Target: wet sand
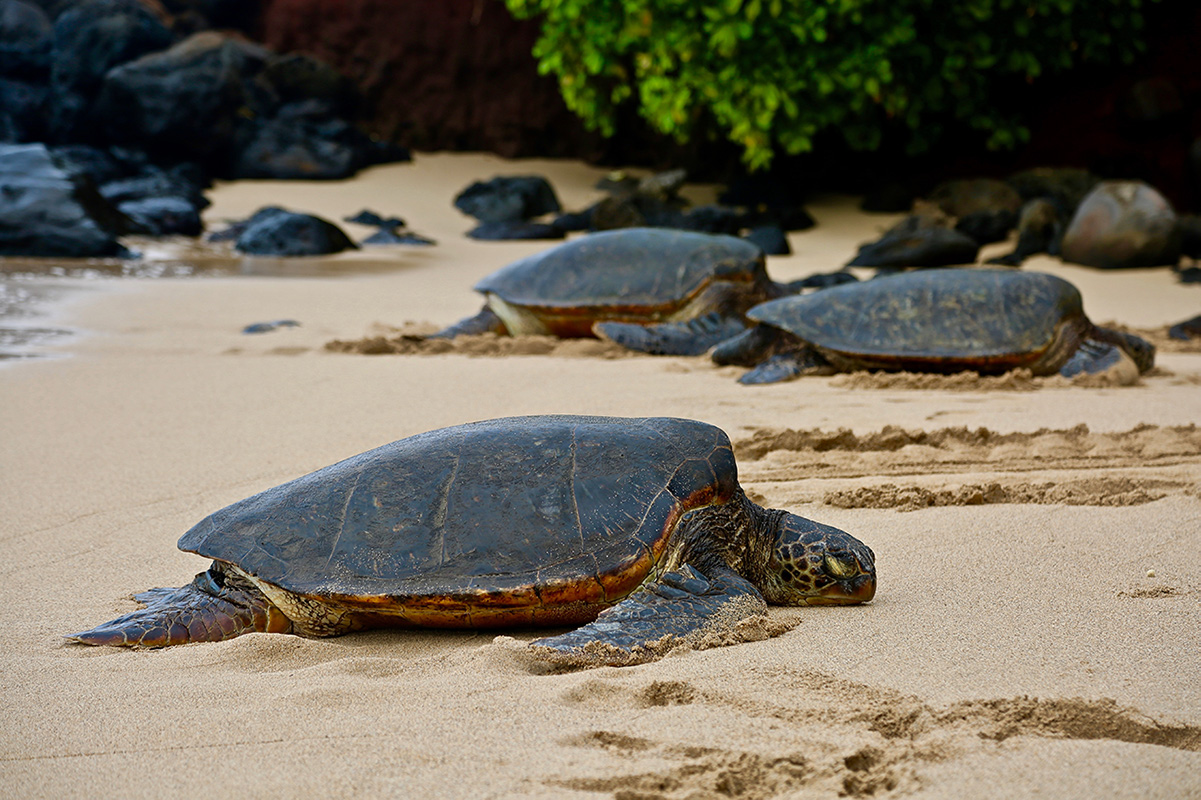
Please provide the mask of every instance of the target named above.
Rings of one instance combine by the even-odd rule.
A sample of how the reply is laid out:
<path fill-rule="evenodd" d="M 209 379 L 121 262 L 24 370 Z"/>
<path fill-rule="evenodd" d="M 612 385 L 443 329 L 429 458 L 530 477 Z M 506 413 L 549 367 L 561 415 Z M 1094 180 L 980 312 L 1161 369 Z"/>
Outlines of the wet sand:
<path fill-rule="evenodd" d="M 0 699 L 11 718 L 0 735 L 0 776 L 10 797 L 312 796 L 539 797 L 1201 797 L 1201 432 L 1201 352 L 1160 352 L 1158 371 L 1130 387 L 1092 387 L 1039 379 L 1023 386 L 927 384 L 838 375 L 751 388 L 700 358 L 616 357 L 602 346 L 366 355 L 331 351 L 327 345 L 453 322 L 480 306 L 469 286 L 495 268 L 552 243 L 482 243 L 462 236 L 473 224 L 450 204 L 470 180 L 534 172 L 549 176 L 566 208 L 580 208 L 600 196 L 591 186 L 602 171 L 581 164 L 420 153 L 413 164 L 377 168 L 353 181 L 330 183 L 243 182 L 214 190 L 209 227 L 273 203 L 339 220 L 365 207 L 402 217 L 437 247 L 374 249 L 295 265 L 305 277 L 223 277 L 94 282 L 53 320 L 84 333 L 54 346 L 71 355 L 1 368 L 0 593 L 9 621 L 0 632 Z M 60 637 L 133 609 L 132 593 L 186 582 L 207 563 L 174 547 L 179 535 L 211 510 L 400 436 L 483 418 L 535 413 L 690 416 L 722 426 L 736 442 L 743 484 L 756 500 L 852 531 L 876 551 L 880 591 L 866 607 L 772 609 L 772 619 L 797 626 L 772 640 L 678 654 L 641 666 L 542 675 L 490 633 L 369 632 L 320 641 L 266 633 L 151 652 L 69 645 Z M 1151 330 L 1197 314 L 1201 289 L 1179 285 L 1167 269 L 1104 273 L 1037 257 L 1025 265 L 1073 280 L 1091 318 Z M 813 202 L 818 228 L 790 236 L 795 256 L 770 258 L 768 269 L 780 281 L 835 269 L 897 217 L 859 214 L 852 197 Z M 245 324 L 287 318 L 302 324 L 251 337 Z M 708 199 L 712 187 L 689 187 L 694 200 Z"/>

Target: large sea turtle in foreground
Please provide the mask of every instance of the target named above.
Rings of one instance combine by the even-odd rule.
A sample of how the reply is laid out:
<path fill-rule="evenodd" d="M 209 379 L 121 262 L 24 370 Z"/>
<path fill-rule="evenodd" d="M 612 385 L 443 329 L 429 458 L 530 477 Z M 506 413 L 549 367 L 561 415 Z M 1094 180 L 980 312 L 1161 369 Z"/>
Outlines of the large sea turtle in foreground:
<path fill-rule="evenodd" d="M 473 287 L 487 298 L 481 312 L 433 335 L 440 338 L 490 332 L 513 335 L 550 334 L 564 338 L 592 337 L 594 323 L 611 321 L 639 324 L 668 323 L 661 332 L 675 343 L 672 347 L 696 354 L 746 328 L 743 312 L 757 304 L 791 291 L 768 278 L 761 248 L 739 237 L 657 228 L 630 228 L 586 235 L 517 261 L 482 279 Z"/>
<path fill-rule="evenodd" d="M 256 631 L 328 636 L 375 627 L 485 628 L 584 625 L 576 630 L 532 642 L 536 655 L 566 663 L 625 664 L 649 659 L 672 643 L 726 635 L 773 604 L 851 604 L 869 601 L 875 593 L 874 557 L 869 547 L 839 530 L 751 502 L 740 488 L 731 444 L 720 428 L 685 419 L 539 416 L 498 419 L 431 431 L 380 447 L 226 507 L 201 521 L 178 541 L 181 549 L 214 559 L 210 568 L 184 587 L 154 589 L 136 596 L 147 607 L 68 638 L 81 643 L 153 647 L 225 639 Z"/>
<path fill-rule="evenodd" d="M 1132 377 L 1153 367 L 1155 346 L 1137 336 L 1096 326 L 1085 316 L 1079 291 L 1070 283 L 1053 275 L 1005 270 L 955 269 L 913 272 L 764 303 L 747 313 L 757 326 L 713 349 L 714 362 L 755 367 L 739 379 L 744 383 L 766 383 L 789 379 L 811 369 L 904 371 L 946 373 L 973 371 L 983 374 L 999 374 L 1023 367 L 1035 375 L 1102 373 L 1133 363 Z"/>
<path fill-rule="evenodd" d="M 1096 326 L 1085 316 L 1079 291 L 1069 282 L 1047 274 L 990 269 L 947 269 L 918 271 L 833 287 L 814 294 L 781 297 L 750 309 L 745 316 L 756 325 L 713 348 L 712 357 L 716 363 L 755 367 L 739 379 L 745 384 L 783 381 L 813 370 L 837 371 L 870 370 L 948 373 L 969 371 L 993 375 L 1024 367 L 1036 375 L 1098 373 L 1129 366 L 1131 376 L 1153 367 L 1155 346 L 1136 336 Z M 603 335 L 626 344 L 620 324 L 597 326 Z"/>

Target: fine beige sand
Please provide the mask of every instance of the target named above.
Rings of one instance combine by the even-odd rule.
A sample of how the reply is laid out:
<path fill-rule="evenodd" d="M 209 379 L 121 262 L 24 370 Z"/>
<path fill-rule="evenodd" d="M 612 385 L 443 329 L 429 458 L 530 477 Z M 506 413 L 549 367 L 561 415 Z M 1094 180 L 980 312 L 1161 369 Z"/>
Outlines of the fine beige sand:
<path fill-rule="evenodd" d="M 1017 375 L 998 380 L 828 376 L 757 388 L 737 385 L 738 368 L 714 368 L 705 359 L 623 356 L 600 344 L 560 348 L 535 341 L 377 355 L 338 352 L 326 343 L 381 339 L 449 323 L 478 309 L 474 280 L 549 243 L 480 243 L 462 236 L 473 222 L 451 208 L 452 196 L 472 180 L 534 171 L 549 176 L 568 209 L 592 202 L 599 169 L 573 163 L 419 154 L 415 163 L 377 168 L 352 181 L 323 184 L 250 182 L 216 188 L 210 224 L 274 203 L 339 219 L 364 207 L 400 216 L 439 245 L 425 249 L 393 247 L 289 264 L 304 277 L 218 277 L 86 282 L 53 321 L 84 332 L 59 346 L 69 357 L 21 362 L 0 368 L 0 599 L 6 623 L 0 627 L 0 783 L 5 797 L 551 797 L 678 798 L 854 797 L 991 798 L 1201 797 L 1201 430 L 1201 348 L 1161 348 L 1158 370 L 1131 386 L 1091 386 Z M 869 606 L 771 610 L 784 635 L 731 647 L 676 653 L 648 665 L 548 674 L 522 657 L 519 645 L 537 634 L 370 632 L 321 641 L 268 633 L 150 652 L 72 645 L 60 638 L 133 609 L 132 593 L 185 583 L 208 563 L 174 547 L 180 533 L 220 506 L 375 446 L 432 428 L 498 416 L 539 413 L 687 416 L 719 424 L 736 442 L 744 485 L 755 499 L 850 531 L 876 551 L 880 591 Z M 1076 282 L 1091 318 L 1151 332 L 1201 312 L 1201 288 L 1179 285 L 1167 269 L 1104 273 L 1037 257 L 1026 264 Z M 768 260 L 779 280 L 835 269 L 897 217 L 861 215 L 853 198 L 831 197 L 810 205 L 819 227 L 790 236 L 795 255 Z M 289 317 L 301 326 L 243 336 L 243 325 Z M 687 189 L 696 202 L 712 197 L 712 186 Z"/>

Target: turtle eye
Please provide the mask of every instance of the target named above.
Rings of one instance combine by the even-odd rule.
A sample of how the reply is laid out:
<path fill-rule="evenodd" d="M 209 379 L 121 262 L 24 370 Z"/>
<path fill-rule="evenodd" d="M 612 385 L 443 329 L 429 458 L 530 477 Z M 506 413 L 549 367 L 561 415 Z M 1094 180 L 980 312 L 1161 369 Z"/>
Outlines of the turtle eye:
<path fill-rule="evenodd" d="M 857 563 L 853 557 L 840 557 L 830 554 L 826 554 L 824 560 L 824 566 L 827 573 L 836 579 L 840 580 L 844 580 L 854 576 L 859 572 Z"/>

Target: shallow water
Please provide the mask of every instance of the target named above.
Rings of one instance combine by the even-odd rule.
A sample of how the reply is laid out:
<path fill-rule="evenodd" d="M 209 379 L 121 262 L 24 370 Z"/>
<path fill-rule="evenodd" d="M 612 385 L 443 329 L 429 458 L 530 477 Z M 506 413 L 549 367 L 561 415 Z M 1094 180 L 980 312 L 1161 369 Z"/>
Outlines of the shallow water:
<path fill-rule="evenodd" d="M 65 339 L 80 332 L 53 322 L 59 307 L 87 287 L 103 281 L 127 279 L 188 278 L 244 276 L 299 277 L 328 277 L 393 271 L 403 263 L 391 254 L 412 251 L 406 246 L 384 246 L 329 256 L 276 258 L 244 256 L 234 251 L 228 242 L 215 243 L 178 237 L 160 239 L 129 237 L 121 241 L 140 257 L 124 259 L 89 259 L 0 257 L 0 363 L 45 356 L 47 345 L 61 345 Z"/>

